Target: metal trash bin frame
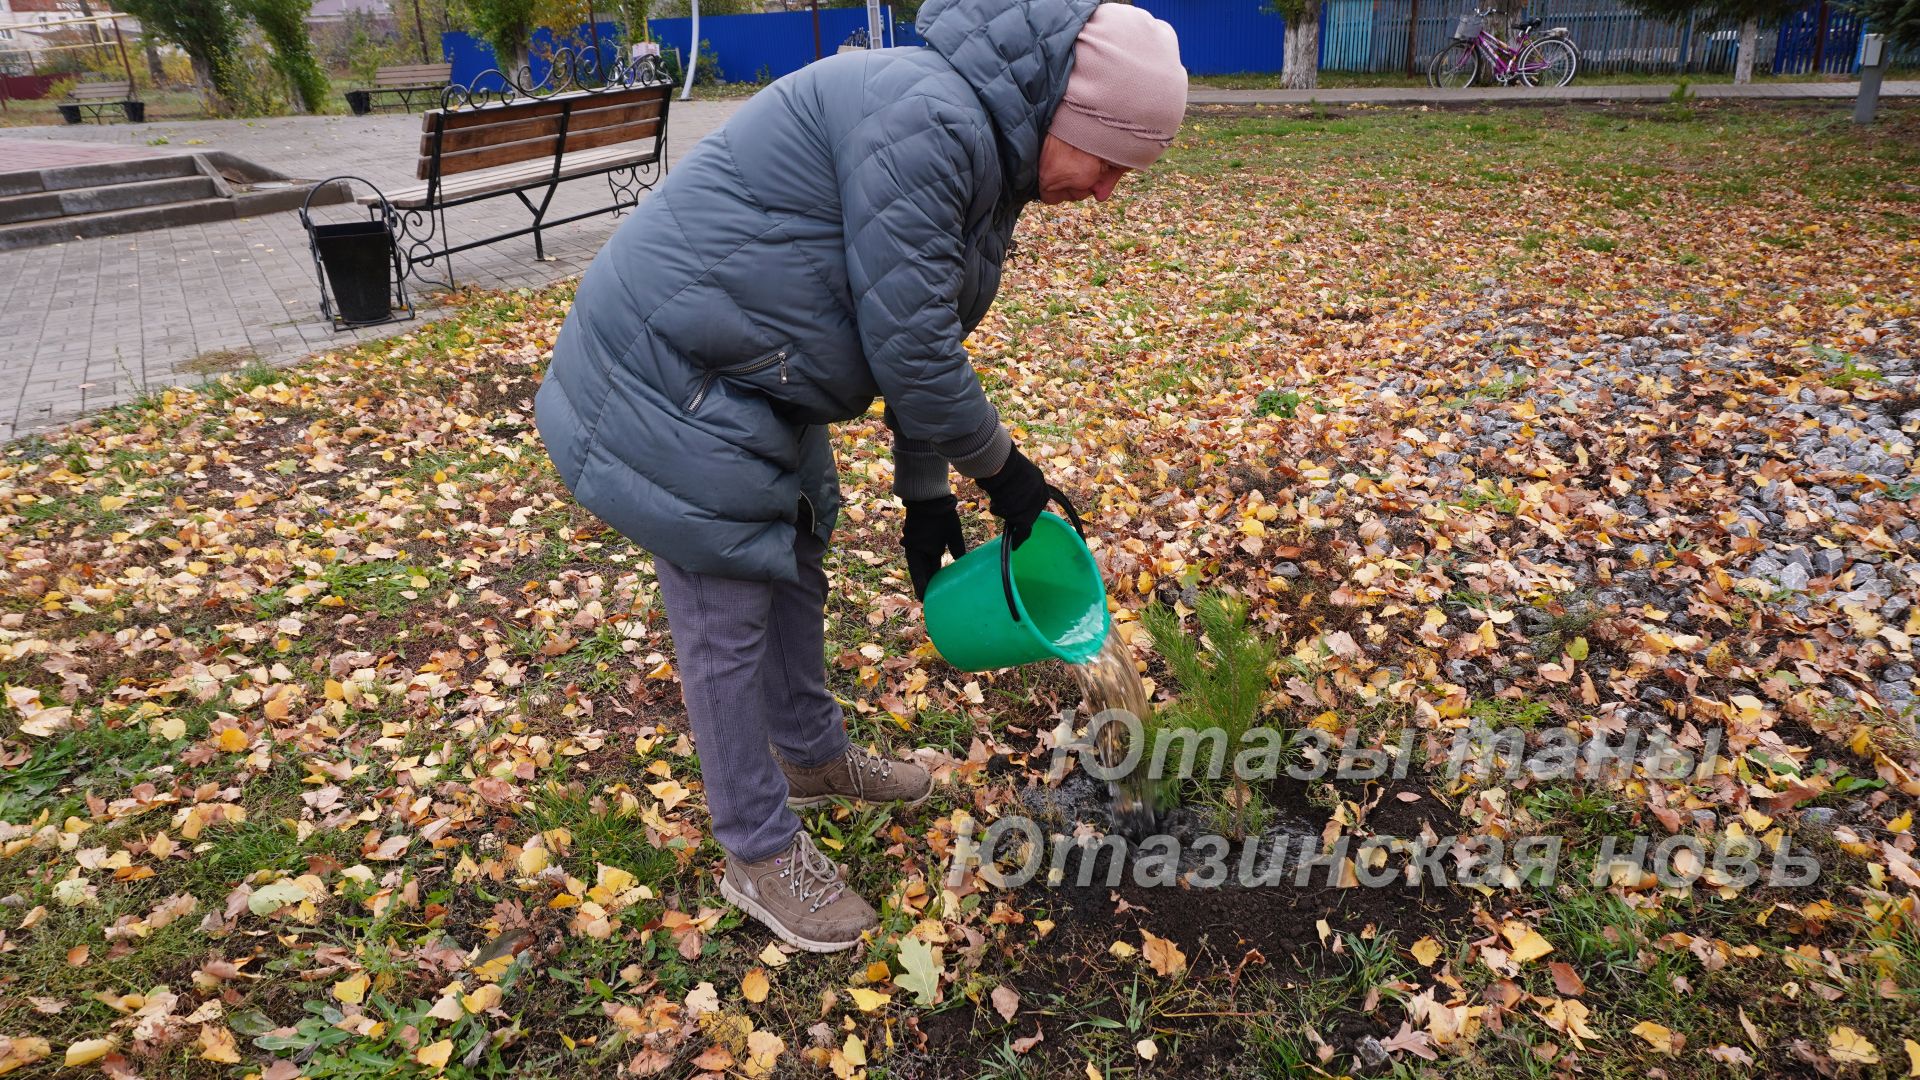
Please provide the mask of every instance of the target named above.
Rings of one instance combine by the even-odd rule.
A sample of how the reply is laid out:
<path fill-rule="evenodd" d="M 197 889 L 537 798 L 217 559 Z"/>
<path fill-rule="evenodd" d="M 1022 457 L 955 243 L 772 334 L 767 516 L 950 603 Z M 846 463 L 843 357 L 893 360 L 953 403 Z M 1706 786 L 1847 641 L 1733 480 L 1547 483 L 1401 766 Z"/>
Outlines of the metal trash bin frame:
<path fill-rule="evenodd" d="M 302 225 L 306 232 L 321 294 L 321 313 L 336 332 L 413 320 L 416 313 L 407 296 L 405 281 L 408 272 L 398 242 L 399 231 L 398 215 L 378 186 L 360 176 L 337 175 L 315 184 L 302 204 L 299 213 Z M 315 194 L 337 182 L 357 182 L 372 190 L 379 203 L 368 205 L 368 220 L 379 224 L 386 237 L 388 254 L 388 314 L 382 319 L 367 321 L 350 321 L 343 317 L 339 301 L 329 283 L 318 234 L 310 210 Z"/>

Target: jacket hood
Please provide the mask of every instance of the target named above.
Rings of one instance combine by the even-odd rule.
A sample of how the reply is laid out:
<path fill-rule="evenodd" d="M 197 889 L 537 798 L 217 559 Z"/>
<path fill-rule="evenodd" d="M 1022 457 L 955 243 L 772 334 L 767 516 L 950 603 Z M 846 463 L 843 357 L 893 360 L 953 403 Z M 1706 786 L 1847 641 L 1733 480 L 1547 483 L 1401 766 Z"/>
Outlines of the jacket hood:
<path fill-rule="evenodd" d="M 993 121 L 1008 188 L 1017 198 L 1028 199 L 1036 189 L 1039 153 L 1049 124 L 1064 95 L 1073 63 L 1075 40 L 1097 6 L 1098 0 L 930 0 L 922 6 L 915 26 L 919 33 L 973 88 Z"/>

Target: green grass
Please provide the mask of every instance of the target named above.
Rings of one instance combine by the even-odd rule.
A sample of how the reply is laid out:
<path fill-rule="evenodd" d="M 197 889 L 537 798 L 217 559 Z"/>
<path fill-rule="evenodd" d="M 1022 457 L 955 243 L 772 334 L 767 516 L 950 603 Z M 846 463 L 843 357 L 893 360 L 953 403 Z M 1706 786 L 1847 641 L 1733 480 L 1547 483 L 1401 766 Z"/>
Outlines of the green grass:
<path fill-rule="evenodd" d="M 1574 85 L 1628 85 L 1673 84 L 1684 81 L 1691 85 L 1731 84 L 1731 73 L 1692 72 L 1682 77 L 1678 72 L 1632 73 L 1596 73 L 1583 70 L 1577 77 Z M 1409 74 L 1401 72 L 1362 73 L 1337 71 L 1320 71 L 1319 85 L 1325 89 L 1428 87 L 1424 72 Z M 1202 75 L 1189 77 L 1194 85 L 1213 89 L 1281 89 L 1281 75 L 1277 73 L 1246 73 L 1227 75 Z M 1793 75 L 1777 76 L 1757 72 L 1753 81 L 1757 84 L 1793 83 L 1831 81 L 1831 77 L 1814 75 Z M 1907 69 L 1890 69 L 1885 77 L 1889 80 L 1914 77 L 1919 71 Z"/>

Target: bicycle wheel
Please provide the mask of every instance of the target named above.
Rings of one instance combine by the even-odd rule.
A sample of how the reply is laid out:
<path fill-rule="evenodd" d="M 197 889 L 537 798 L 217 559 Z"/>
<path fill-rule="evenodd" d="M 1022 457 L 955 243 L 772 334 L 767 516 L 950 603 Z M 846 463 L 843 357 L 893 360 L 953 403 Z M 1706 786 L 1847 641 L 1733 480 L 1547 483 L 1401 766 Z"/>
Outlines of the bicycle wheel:
<path fill-rule="evenodd" d="M 1476 81 L 1480 71 L 1479 55 L 1474 43 L 1466 41 L 1456 41 L 1435 55 L 1429 66 L 1428 73 L 1430 86 L 1449 89 L 1471 87 Z"/>
<path fill-rule="evenodd" d="M 1517 66 L 1522 83 L 1529 86 L 1561 87 L 1571 82 L 1577 72 L 1579 57 L 1573 46 L 1561 39 L 1545 39 L 1534 43 L 1521 55 Z"/>

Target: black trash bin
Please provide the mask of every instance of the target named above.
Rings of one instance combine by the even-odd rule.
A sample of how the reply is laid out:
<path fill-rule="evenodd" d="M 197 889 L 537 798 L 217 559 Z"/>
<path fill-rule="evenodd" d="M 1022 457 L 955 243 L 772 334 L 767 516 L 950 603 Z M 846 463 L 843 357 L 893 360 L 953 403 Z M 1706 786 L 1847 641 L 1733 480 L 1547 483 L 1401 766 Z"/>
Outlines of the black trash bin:
<path fill-rule="evenodd" d="M 313 238 L 328 278 L 341 320 L 353 326 L 386 321 L 392 315 L 392 295 L 393 237 L 385 221 L 368 221 L 312 226 Z"/>
<path fill-rule="evenodd" d="M 358 177 L 337 176 L 314 185 L 299 213 L 307 233 L 321 291 L 321 311 L 337 331 L 413 318 L 415 313 L 406 296 L 404 263 L 399 250 L 400 224 L 391 206 L 377 187 Z M 373 189 L 377 202 L 368 207 L 368 219 L 334 224 L 319 224 L 309 214 L 315 196 L 354 180 Z"/>

